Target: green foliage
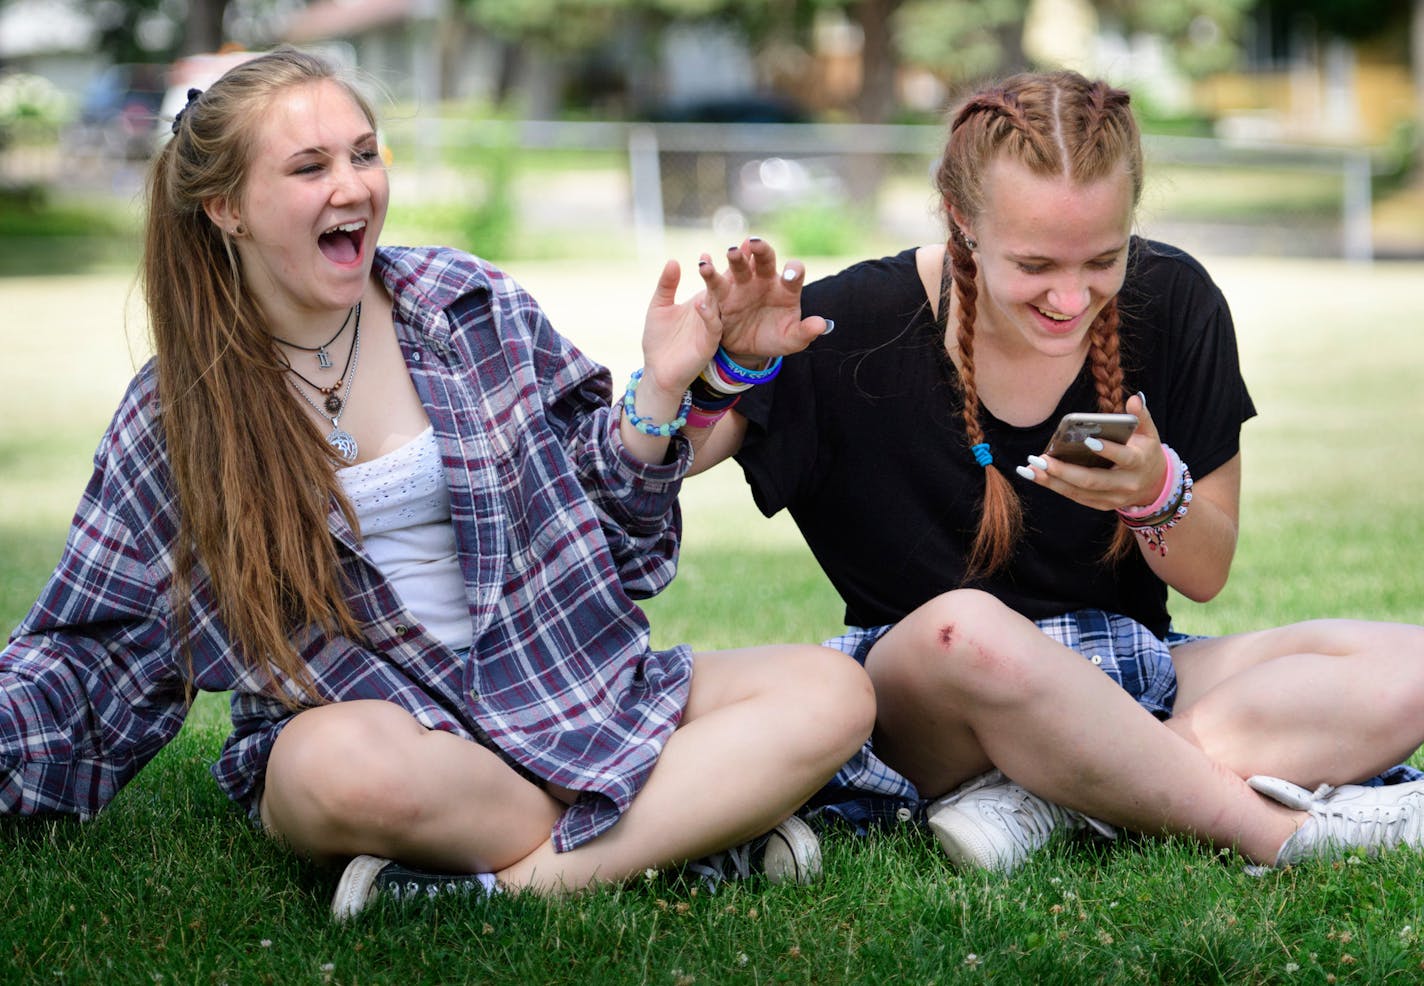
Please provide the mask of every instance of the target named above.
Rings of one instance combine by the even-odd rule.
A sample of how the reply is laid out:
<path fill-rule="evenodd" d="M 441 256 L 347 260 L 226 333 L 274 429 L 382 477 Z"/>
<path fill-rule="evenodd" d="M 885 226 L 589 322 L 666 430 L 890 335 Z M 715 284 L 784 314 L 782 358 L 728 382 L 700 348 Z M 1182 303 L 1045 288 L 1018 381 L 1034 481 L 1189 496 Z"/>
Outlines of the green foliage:
<path fill-rule="evenodd" d="M 1027 7 L 1026 0 L 910 0 L 895 15 L 895 35 L 897 47 L 904 62 L 927 69 L 949 82 L 965 82 L 1001 73 L 1006 66 L 1005 32 L 1019 32 Z"/>
<path fill-rule="evenodd" d="M 1417 5 L 1414 0 L 1266 0 L 1264 5 L 1273 11 L 1274 16 L 1311 21 L 1324 33 L 1354 40 L 1368 40 L 1407 32 L 1410 17 Z"/>
<path fill-rule="evenodd" d="M 865 229 L 867 223 L 857 221 L 857 213 L 843 202 L 824 200 L 810 200 L 779 210 L 766 217 L 765 224 L 773 233 L 773 239 L 788 256 L 836 256 L 849 254 L 866 238 Z"/>

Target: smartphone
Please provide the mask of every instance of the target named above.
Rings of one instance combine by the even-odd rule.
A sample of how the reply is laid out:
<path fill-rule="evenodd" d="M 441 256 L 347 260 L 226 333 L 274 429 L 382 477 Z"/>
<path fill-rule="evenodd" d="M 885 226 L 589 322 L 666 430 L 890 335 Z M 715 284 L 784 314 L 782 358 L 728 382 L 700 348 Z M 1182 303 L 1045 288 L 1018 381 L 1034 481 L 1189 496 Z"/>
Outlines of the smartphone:
<path fill-rule="evenodd" d="M 1100 413 L 1070 412 L 1063 416 L 1043 454 L 1068 463 L 1097 468 L 1108 468 L 1114 463 L 1089 449 L 1084 443 L 1085 438 L 1094 437 L 1121 444 L 1125 443 L 1137 428 L 1138 420 L 1135 415 L 1123 413 Z"/>

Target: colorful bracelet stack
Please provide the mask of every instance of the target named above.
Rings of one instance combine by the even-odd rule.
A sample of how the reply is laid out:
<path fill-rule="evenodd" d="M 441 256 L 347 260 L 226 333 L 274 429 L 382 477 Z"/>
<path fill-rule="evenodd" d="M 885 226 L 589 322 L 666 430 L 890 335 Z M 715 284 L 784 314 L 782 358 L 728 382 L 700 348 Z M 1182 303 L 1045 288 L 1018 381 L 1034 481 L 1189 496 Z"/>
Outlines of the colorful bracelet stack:
<path fill-rule="evenodd" d="M 736 404 L 742 393 L 752 387 L 773 380 L 780 371 L 783 357 L 775 357 L 763 369 L 755 370 L 740 366 L 720 346 L 714 356 L 691 386 L 692 407 L 687 416 L 687 422 L 690 427 L 705 428 L 712 427 Z"/>
<path fill-rule="evenodd" d="M 1117 512 L 1125 525 L 1142 538 L 1147 547 L 1165 557 L 1167 550 L 1165 534 L 1185 517 L 1192 499 L 1193 482 L 1189 469 L 1173 449 L 1163 443 L 1162 448 L 1168 462 L 1161 491 L 1154 503 L 1144 506 L 1120 508 Z"/>
<path fill-rule="evenodd" d="M 648 418 L 637 415 L 635 408 L 636 390 L 644 371 L 640 368 L 632 373 L 623 398 L 624 415 L 632 426 L 640 433 L 655 437 L 670 437 L 687 424 L 692 402 L 692 395 L 690 391 L 684 393 L 677 416 L 667 423 L 655 424 Z"/>

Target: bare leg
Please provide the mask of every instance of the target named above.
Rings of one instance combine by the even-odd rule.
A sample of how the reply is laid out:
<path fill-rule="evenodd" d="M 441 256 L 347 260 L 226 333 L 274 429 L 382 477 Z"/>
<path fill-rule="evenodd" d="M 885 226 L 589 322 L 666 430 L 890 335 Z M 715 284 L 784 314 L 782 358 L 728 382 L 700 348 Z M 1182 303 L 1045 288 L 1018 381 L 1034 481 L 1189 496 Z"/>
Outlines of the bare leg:
<path fill-rule="evenodd" d="M 400 707 L 383 701 L 361 701 L 322 706 L 299 714 L 281 733 L 270 756 L 261 811 L 266 828 L 298 851 L 320 858 L 367 854 L 400 860 L 416 867 L 455 872 L 485 872 L 511 864 L 546 840 L 564 805 L 521 776 L 491 751 L 447 732 L 427 729 Z"/>
<path fill-rule="evenodd" d="M 650 868 L 692 858 L 735 845 L 774 827 L 799 807 L 861 746 L 870 731 L 874 715 L 872 692 L 863 671 L 845 655 L 821 647 L 772 647 L 696 655 L 691 696 L 683 723 L 670 738 L 646 785 L 617 824 L 604 835 L 570 852 L 555 854 L 548 842 L 497 875 L 506 884 L 548 890 L 582 887 L 594 881 L 617 881 Z"/>
<path fill-rule="evenodd" d="M 874 646 L 867 663 L 878 701 L 877 752 L 931 797 L 993 764 L 1024 787 L 1045 798 L 1124 827 L 1150 833 L 1170 832 L 1195 836 L 1216 845 L 1233 846 L 1252 859 L 1268 863 L 1305 817 L 1259 797 L 1242 779 L 1155 719 L 1103 673 L 985 592 L 962 590 L 942 595 L 911 614 Z"/>
<path fill-rule="evenodd" d="M 1409 758 L 1424 741 L 1424 628 L 1409 625 L 1322 619 L 1264 631 L 1186 643 L 1174 649 L 1173 660 L 1178 672 L 1179 698 L 1171 727 L 1241 777 L 1261 773 L 1287 778 L 1309 789 L 1326 782 L 1335 785 L 1361 780 Z"/>
<path fill-rule="evenodd" d="M 873 694 L 864 672 L 847 656 L 825 648 L 784 646 L 696 655 L 689 707 L 641 792 L 611 831 L 571 852 L 555 854 L 549 832 L 566 805 L 521 777 L 487 749 L 445 733 L 428 731 L 397 706 L 380 702 L 344 703 L 302 713 L 281 734 L 270 758 L 261 815 L 269 830 L 299 850 L 316 856 L 377 855 L 424 868 L 461 872 L 495 871 L 504 885 L 550 891 L 581 888 L 595 881 L 618 881 L 643 870 L 725 849 L 770 829 L 803 804 L 865 740 L 874 718 Z"/>

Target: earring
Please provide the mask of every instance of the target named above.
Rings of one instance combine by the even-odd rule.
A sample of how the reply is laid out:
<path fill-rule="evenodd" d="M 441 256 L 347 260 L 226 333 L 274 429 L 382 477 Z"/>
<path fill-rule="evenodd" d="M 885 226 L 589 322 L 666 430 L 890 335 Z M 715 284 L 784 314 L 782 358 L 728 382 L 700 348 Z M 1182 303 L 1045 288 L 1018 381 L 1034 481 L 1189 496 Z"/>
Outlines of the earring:
<path fill-rule="evenodd" d="M 978 247 L 977 240 L 965 234 L 961 234 L 964 243 L 971 252 L 977 251 Z"/>
<path fill-rule="evenodd" d="M 245 236 L 247 231 L 243 225 L 239 222 L 234 226 L 230 232 L 230 236 L 237 237 Z"/>

